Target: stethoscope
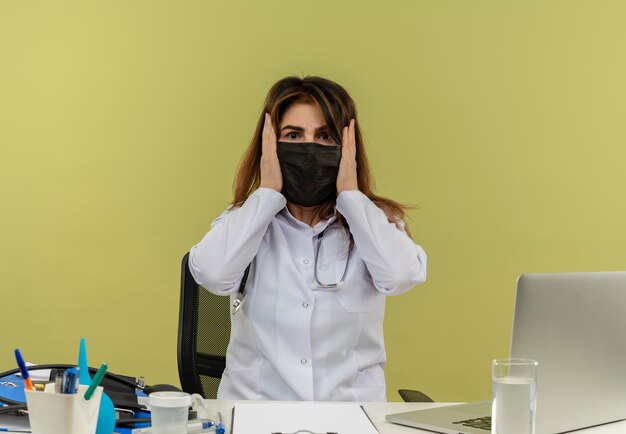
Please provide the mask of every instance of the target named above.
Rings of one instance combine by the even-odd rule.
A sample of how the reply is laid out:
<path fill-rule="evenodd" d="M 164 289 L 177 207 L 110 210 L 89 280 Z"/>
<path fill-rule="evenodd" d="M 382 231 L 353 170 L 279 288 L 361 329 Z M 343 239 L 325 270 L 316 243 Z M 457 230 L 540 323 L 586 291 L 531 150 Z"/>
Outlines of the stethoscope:
<path fill-rule="evenodd" d="M 321 242 L 326 232 L 332 225 L 332 224 L 326 227 L 317 237 L 316 248 L 314 258 L 314 276 L 315 284 L 318 288 L 331 289 L 341 288 L 343 286 L 348 269 L 353 249 L 352 242 L 350 245 L 344 270 L 341 279 L 335 283 L 324 283 L 319 280 L 317 270 L 318 272 L 318 265 Z M 248 277 L 251 264 L 249 264 L 246 269 L 238 290 L 238 292 L 232 305 L 232 314 L 235 315 L 240 310 L 244 303 L 247 295 L 245 291 L 245 287 Z"/>

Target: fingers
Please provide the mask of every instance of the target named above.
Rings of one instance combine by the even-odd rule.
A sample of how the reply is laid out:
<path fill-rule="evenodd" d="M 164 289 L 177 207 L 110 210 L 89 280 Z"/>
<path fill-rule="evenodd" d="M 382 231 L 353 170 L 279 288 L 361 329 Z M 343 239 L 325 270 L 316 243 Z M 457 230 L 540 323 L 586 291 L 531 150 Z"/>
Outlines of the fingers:
<path fill-rule="evenodd" d="M 269 113 L 265 113 L 265 118 L 263 131 L 262 136 L 262 140 L 263 150 L 271 151 L 276 149 L 276 136 L 275 131 L 273 127 Z"/>
<path fill-rule="evenodd" d="M 347 190 L 358 190 L 358 179 L 356 158 L 355 119 L 351 119 L 350 124 L 342 129 L 342 152 L 337 181 L 337 192 L 340 193 Z"/>
<path fill-rule="evenodd" d="M 265 113 L 264 124 L 262 134 L 262 153 L 260 161 L 260 187 L 271 188 L 279 192 L 282 190 L 282 177 L 279 160 L 277 155 L 276 134 L 269 113 Z"/>
<path fill-rule="evenodd" d="M 355 120 L 351 119 L 348 126 L 344 127 L 342 133 L 342 155 L 348 158 L 354 158 L 356 154 L 355 124 Z"/>

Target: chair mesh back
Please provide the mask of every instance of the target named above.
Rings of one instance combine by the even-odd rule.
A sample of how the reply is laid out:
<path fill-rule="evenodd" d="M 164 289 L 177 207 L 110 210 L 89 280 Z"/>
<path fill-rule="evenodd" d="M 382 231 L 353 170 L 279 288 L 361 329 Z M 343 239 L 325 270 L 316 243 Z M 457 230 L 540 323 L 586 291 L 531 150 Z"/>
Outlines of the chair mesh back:
<path fill-rule="evenodd" d="M 183 258 L 181 273 L 181 301 L 179 319 L 178 356 L 179 374 L 183 390 L 189 393 L 198 393 L 207 398 L 216 398 L 220 378 L 225 366 L 225 357 L 230 335 L 230 298 L 226 296 L 219 296 L 212 294 L 195 282 L 188 268 L 188 254 Z"/>
<path fill-rule="evenodd" d="M 217 392 L 221 379 L 209 376 L 201 375 L 200 376 L 201 387 L 203 391 L 201 395 L 207 398 L 211 398 L 213 399 L 217 397 Z"/>

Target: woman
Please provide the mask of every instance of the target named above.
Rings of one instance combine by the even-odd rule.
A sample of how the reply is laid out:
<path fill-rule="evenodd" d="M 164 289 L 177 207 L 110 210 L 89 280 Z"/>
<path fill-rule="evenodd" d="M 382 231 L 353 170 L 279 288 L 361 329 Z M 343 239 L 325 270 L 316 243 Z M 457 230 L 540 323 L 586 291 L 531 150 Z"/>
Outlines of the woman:
<path fill-rule="evenodd" d="M 231 337 L 226 358 L 226 368 L 219 387 L 218 399 L 351 401 L 385 401 L 383 321 L 386 296 L 401 294 L 426 278 L 426 254 L 408 235 L 403 221 L 404 209 L 399 203 L 373 195 L 372 182 L 352 99 L 340 85 L 319 77 L 288 77 L 279 81 L 270 89 L 252 141 L 244 155 L 235 178 L 233 204 L 211 224 L 210 232 L 190 252 L 190 269 L 196 281 L 214 294 L 231 296 L 231 302 L 246 301 L 231 316 Z"/>

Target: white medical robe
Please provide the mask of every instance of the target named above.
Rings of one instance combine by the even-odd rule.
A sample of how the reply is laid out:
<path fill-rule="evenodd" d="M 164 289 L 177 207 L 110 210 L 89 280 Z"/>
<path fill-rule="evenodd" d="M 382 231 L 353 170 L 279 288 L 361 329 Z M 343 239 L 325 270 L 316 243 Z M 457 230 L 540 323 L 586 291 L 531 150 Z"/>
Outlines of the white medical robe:
<path fill-rule="evenodd" d="M 404 223 L 390 224 L 384 212 L 359 191 L 344 191 L 337 196 L 336 209 L 346 220 L 354 239 L 354 247 L 343 286 L 333 289 L 319 288 L 314 277 L 314 260 L 318 235 L 331 224 L 322 239 L 317 269 L 318 279 L 320 283 L 337 283 L 344 273 L 350 239 L 333 217 L 312 227 L 297 220 L 289 213 L 284 196 L 272 189 L 259 188 L 238 208 L 226 211 L 212 222 L 210 231 L 190 252 L 190 269 L 196 281 L 214 294 L 235 297 L 246 266 L 252 262 L 246 288 L 247 298 L 241 310 L 231 317 L 231 336 L 226 358 L 226 368 L 219 387 L 218 399 L 339 401 L 385 401 L 385 383 L 383 369 L 386 359 L 383 335 L 385 296 L 401 294 L 426 279 L 426 253 L 402 231 Z"/>

